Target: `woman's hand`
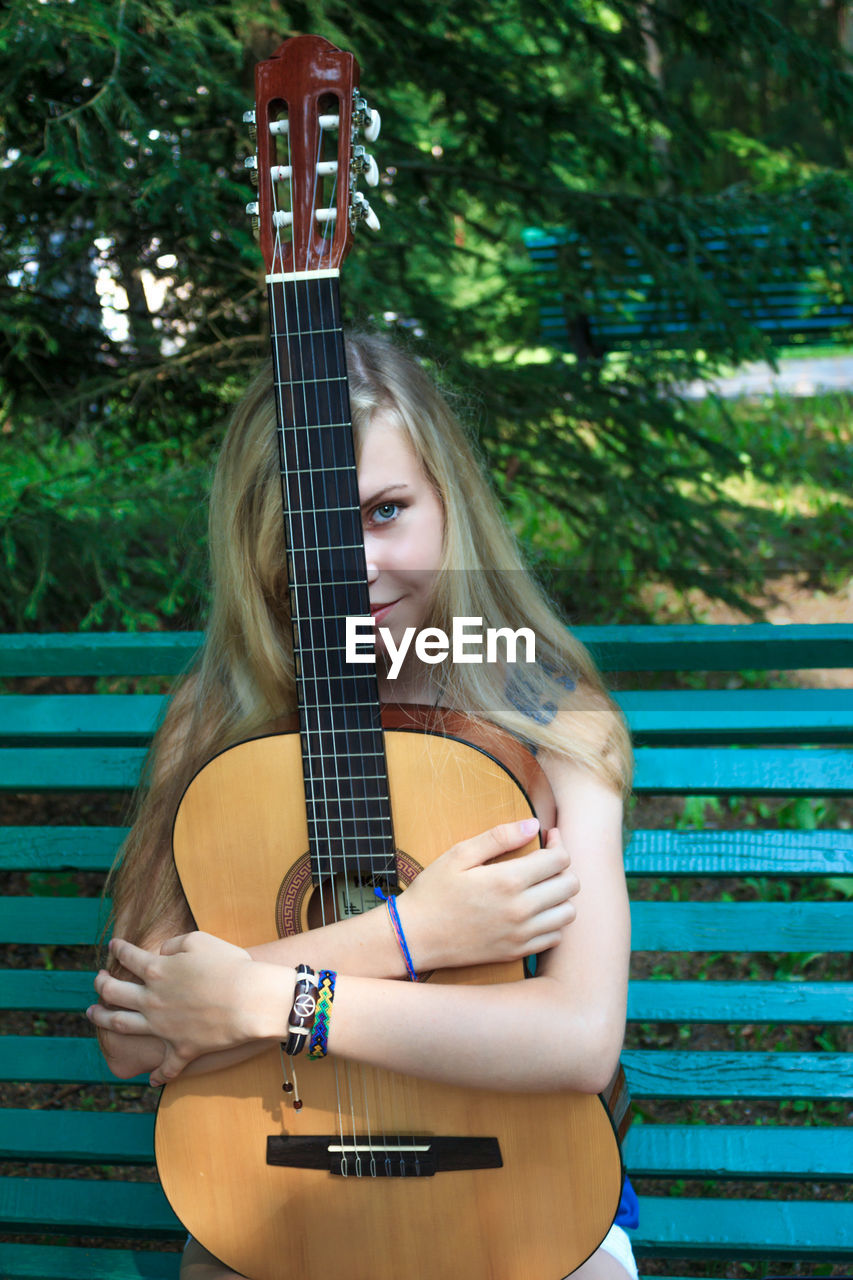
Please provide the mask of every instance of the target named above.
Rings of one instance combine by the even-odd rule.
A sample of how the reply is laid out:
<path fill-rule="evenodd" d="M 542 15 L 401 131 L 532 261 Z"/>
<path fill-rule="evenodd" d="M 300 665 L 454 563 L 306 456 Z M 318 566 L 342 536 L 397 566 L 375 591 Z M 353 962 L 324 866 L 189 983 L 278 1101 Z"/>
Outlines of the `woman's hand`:
<path fill-rule="evenodd" d="M 109 945 L 114 959 L 140 981 L 124 981 L 100 970 L 95 981 L 95 990 L 111 1009 L 101 1004 L 91 1006 L 86 1014 L 95 1025 L 125 1035 L 151 1035 L 162 1038 L 166 1052 L 160 1065 L 151 1075 L 151 1084 L 161 1084 L 176 1077 L 188 1064 L 204 1054 L 232 1048 L 263 1037 L 266 1030 L 261 1014 L 266 999 L 263 980 L 272 967 L 254 961 L 247 951 L 208 934 L 196 931 L 164 941 L 159 956 L 115 937 Z M 273 970 L 274 981 L 280 984 L 282 969 Z"/>
<path fill-rule="evenodd" d="M 576 917 L 572 899 L 580 887 L 557 828 L 548 831 L 544 848 L 507 860 L 491 861 L 528 843 L 539 827 L 535 819 L 503 824 L 457 844 L 426 868 L 396 902 L 415 968 L 423 970 L 507 961 L 553 948 L 560 940 L 564 928 Z"/>

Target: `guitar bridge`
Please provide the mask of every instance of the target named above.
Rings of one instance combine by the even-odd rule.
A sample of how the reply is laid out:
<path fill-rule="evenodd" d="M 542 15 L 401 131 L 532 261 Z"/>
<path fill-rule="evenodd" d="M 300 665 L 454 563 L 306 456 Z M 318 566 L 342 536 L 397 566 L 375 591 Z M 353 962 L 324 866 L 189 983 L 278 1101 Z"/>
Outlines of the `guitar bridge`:
<path fill-rule="evenodd" d="M 412 1137 L 378 1140 L 367 1135 L 357 1135 L 341 1140 L 339 1135 L 317 1135 L 299 1136 L 275 1135 L 267 1138 L 267 1165 L 323 1170 L 333 1175 L 348 1177 L 428 1177 L 448 1171 L 499 1168 L 503 1165 L 498 1139 L 490 1137 Z"/>

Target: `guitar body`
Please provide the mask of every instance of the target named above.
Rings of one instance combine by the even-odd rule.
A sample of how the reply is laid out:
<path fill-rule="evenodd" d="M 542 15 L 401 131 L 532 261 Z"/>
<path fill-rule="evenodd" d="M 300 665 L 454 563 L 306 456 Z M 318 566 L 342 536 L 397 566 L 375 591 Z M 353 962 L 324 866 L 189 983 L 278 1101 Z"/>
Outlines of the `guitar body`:
<path fill-rule="evenodd" d="M 177 870 L 198 928 L 245 947 L 301 932 L 319 924 L 335 896 L 323 860 L 359 894 L 378 882 L 402 885 L 458 841 L 536 812 L 544 826 L 553 826 L 553 799 L 532 756 L 505 733 L 489 730 L 488 746 L 477 738 L 483 728 L 435 710 L 424 727 L 415 712 L 381 713 L 375 668 L 348 656 L 347 622 L 372 617 L 337 276 L 358 225 L 379 226 L 356 182 L 379 183 L 378 166 L 355 139 L 375 140 L 380 120 L 360 95 L 356 60 L 318 36 L 298 36 L 256 67 L 256 109 L 245 116 L 256 133 L 258 201 L 247 206 L 257 219 L 269 298 L 272 367 L 299 729 L 246 741 L 211 760 L 191 782 L 176 817 L 173 846 Z M 283 1090 L 283 1057 L 277 1047 L 238 1066 L 170 1084 L 163 1093 L 156 1123 L 157 1162 L 164 1191 L 186 1228 L 221 1261 L 253 1280 L 560 1280 L 594 1253 L 614 1218 L 622 1186 L 621 1157 L 609 1113 L 599 1097 L 575 1094 L 526 1094 L 451 1087 L 335 1059 L 297 1060 L 302 1109 Z M 425 975 L 433 983 L 486 984 L 525 980 L 521 962 Z M 536 1028 L 506 1026 L 507 1050 Z M 468 1032 L 457 1027 L 460 1050 Z"/>
<path fill-rule="evenodd" d="M 305 1106 L 296 1112 L 283 1088 L 282 1056 L 275 1048 L 240 1065 L 166 1086 L 155 1125 L 157 1160 L 165 1193 L 186 1228 L 223 1262 L 253 1280 L 502 1280 L 560 1280 L 594 1252 L 609 1228 L 619 1201 L 622 1177 L 620 1152 L 609 1114 L 600 1097 L 578 1094 L 521 1094 L 451 1087 L 338 1060 L 298 1061 L 299 1087 Z M 186 792 L 175 823 L 175 861 L 198 927 L 244 947 L 309 927 L 318 896 L 306 874 L 308 843 L 299 734 L 285 733 L 251 740 L 222 753 L 201 770 Z M 495 824 L 531 815 L 531 800 L 494 755 L 451 736 L 397 729 L 384 734 L 401 884 L 455 843 Z M 364 1160 L 360 1176 L 341 1176 L 328 1170 L 281 1167 L 266 1163 L 268 1137 L 340 1134 L 341 1111 L 346 1135 L 371 1134 L 497 1138 L 503 1167 L 438 1171 L 433 1176 L 373 1177 Z M 521 962 L 435 973 L 433 983 L 500 983 L 525 979 Z"/>

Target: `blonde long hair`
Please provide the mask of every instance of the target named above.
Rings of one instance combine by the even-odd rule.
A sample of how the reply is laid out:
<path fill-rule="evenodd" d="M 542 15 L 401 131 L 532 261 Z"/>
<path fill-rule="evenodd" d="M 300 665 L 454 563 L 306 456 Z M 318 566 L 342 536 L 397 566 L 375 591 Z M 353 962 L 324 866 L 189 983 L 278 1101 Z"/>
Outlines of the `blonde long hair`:
<path fill-rule="evenodd" d="M 211 610 L 205 642 L 195 670 L 180 684 L 152 745 L 134 824 L 110 876 L 114 920 L 124 936 L 141 943 L 192 927 L 192 920 L 171 859 L 171 826 L 182 794 L 198 769 L 218 751 L 248 737 L 296 707 L 275 412 L 270 368 L 265 366 L 235 410 L 215 472 L 210 503 Z M 411 443 L 445 507 L 444 562 L 433 595 L 430 623 L 450 633 L 453 617 L 479 617 L 492 627 L 533 628 L 538 660 L 512 685 L 485 664 L 446 663 L 441 702 L 499 725 L 538 748 L 556 752 L 587 768 L 624 797 L 629 793 L 632 771 L 630 738 L 620 710 L 608 694 L 589 652 L 567 629 L 525 567 L 467 436 L 445 399 L 417 362 L 382 338 L 357 334 L 346 341 L 355 444 L 377 410 L 392 415 Z"/>

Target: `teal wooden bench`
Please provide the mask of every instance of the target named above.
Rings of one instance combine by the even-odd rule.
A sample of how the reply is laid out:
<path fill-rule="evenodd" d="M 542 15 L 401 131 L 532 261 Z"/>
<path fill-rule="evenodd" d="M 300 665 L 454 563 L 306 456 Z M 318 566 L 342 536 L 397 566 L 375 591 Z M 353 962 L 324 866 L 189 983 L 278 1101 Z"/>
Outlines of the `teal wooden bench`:
<path fill-rule="evenodd" d="M 779 347 L 801 344 L 849 344 L 853 335 L 853 302 L 833 272 L 833 265 L 841 267 L 849 253 L 849 247 L 826 239 L 821 245 L 820 260 L 811 265 L 802 261 L 798 245 L 781 245 L 767 274 L 755 279 L 754 248 L 768 248 L 770 232 L 765 226 L 726 233 L 713 230 L 698 233 L 695 246 L 670 245 L 658 274 L 650 274 L 631 245 L 613 246 L 604 288 L 600 267 L 594 267 L 594 252 L 570 235 L 531 228 L 524 233 L 525 246 L 536 271 L 537 287 L 542 294 L 539 312 L 541 337 L 547 345 L 575 352 L 581 359 L 646 343 L 663 348 L 680 348 L 686 336 L 695 340 L 700 327 L 707 337 L 718 331 L 697 299 L 691 305 L 678 286 L 674 288 L 667 281 L 667 262 L 675 267 L 696 256 L 707 279 L 718 284 L 731 316 L 746 320 Z M 570 264 L 573 278 L 590 281 L 577 297 L 562 296 L 555 286 L 558 269 L 565 259 Z"/>
<path fill-rule="evenodd" d="M 638 819 L 626 856 L 632 888 L 635 960 L 624 1061 L 638 1112 L 624 1154 L 641 1197 L 641 1225 L 633 1236 L 641 1267 L 678 1275 L 707 1275 L 713 1262 L 843 1263 L 853 1258 L 853 1207 L 842 1194 L 853 1165 L 841 1107 L 851 1094 L 851 1058 L 841 1039 L 851 1011 L 844 957 L 852 936 L 851 905 L 842 892 L 853 874 L 849 797 L 853 792 L 853 689 L 627 689 L 628 684 L 661 684 L 656 672 L 774 671 L 853 666 L 853 626 L 579 628 L 605 670 L 620 672 L 621 699 L 636 736 Z M 122 1280 L 176 1277 L 181 1231 L 153 1177 L 151 1090 L 109 1077 L 81 1012 L 91 998 L 91 944 L 99 928 L 98 887 L 122 836 L 114 798 L 134 785 L 162 697 L 96 691 L 95 679 L 175 674 L 189 664 L 199 637 L 160 635 L 10 636 L 0 640 L 0 802 L 5 806 L 0 851 L 7 886 L 0 910 L 0 934 L 9 959 L 0 979 L 6 1033 L 0 1041 L 1 1276 L 10 1280 Z M 754 797 L 768 807 L 812 799 L 849 816 L 827 829 L 773 828 L 736 822 L 731 797 Z M 722 798 L 726 827 L 643 822 L 644 806 L 679 796 Z M 32 677 L 76 677 L 81 692 L 61 694 Z"/>

